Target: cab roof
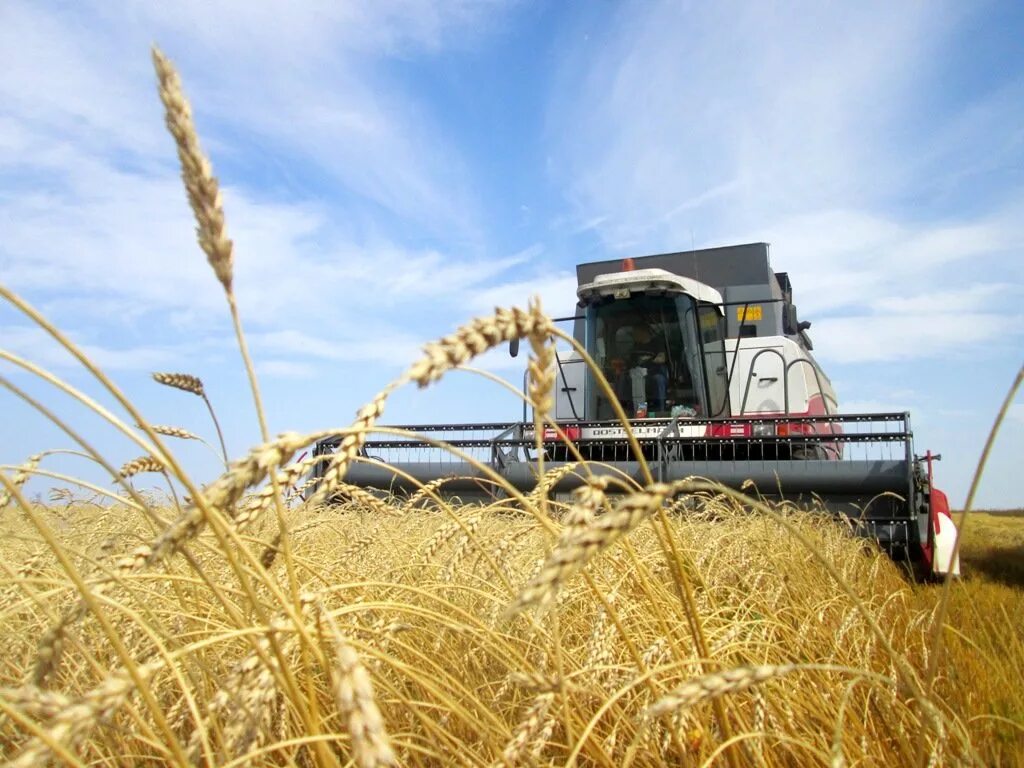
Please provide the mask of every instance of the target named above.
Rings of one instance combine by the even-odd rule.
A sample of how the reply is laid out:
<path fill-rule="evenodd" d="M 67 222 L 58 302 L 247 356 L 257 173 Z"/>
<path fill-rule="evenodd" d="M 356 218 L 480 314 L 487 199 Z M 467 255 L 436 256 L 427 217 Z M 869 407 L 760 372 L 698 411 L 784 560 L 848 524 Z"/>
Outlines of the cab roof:
<path fill-rule="evenodd" d="M 627 291 L 631 294 L 652 291 L 661 291 L 688 295 L 701 303 L 717 305 L 721 313 L 723 300 L 721 294 L 716 290 L 696 280 L 674 274 L 663 269 L 651 268 L 620 272 L 614 272 L 597 275 L 592 282 L 580 285 L 577 290 L 577 296 L 582 302 L 587 303 L 601 297 L 614 297 L 622 291 Z"/>

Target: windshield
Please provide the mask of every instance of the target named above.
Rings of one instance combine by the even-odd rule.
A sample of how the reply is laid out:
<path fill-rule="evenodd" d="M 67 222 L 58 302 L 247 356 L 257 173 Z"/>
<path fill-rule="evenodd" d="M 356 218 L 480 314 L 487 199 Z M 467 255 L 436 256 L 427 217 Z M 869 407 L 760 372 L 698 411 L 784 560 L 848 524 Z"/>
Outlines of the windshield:
<path fill-rule="evenodd" d="M 630 418 L 659 417 L 674 415 L 697 416 L 706 412 L 700 346 L 696 334 L 697 323 L 693 298 L 685 295 L 632 295 L 628 299 L 608 300 L 591 305 L 587 311 L 587 348 Z M 617 418 L 612 403 L 601 387 L 592 386 L 588 388 L 591 399 L 589 412 L 598 420 Z"/>

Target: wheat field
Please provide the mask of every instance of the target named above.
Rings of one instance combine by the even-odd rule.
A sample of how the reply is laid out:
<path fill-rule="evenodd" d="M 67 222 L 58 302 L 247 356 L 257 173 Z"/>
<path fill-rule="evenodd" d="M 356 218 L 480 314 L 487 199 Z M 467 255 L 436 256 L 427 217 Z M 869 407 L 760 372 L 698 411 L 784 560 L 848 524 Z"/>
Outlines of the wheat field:
<path fill-rule="evenodd" d="M 816 557 L 779 522 L 723 497 L 707 496 L 696 509 L 673 513 L 665 532 L 689 573 L 698 614 L 691 622 L 655 526 L 645 523 L 562 585 L 546 610 L 509 614 L 509 609 L 572 519 L 570 506 L 549 502 L 553 532 L 514 502 L 458 506 L 430 492 L 418 498 L 287 509 L 290 557 L 286 563 L 273 514 L 259 517 L 228 541 L 235 568 L 214 532 L 198 534 L 178 556 L 143 571 L 123 565 L 176 511 L 165 506 L 97 505 L 70 498 L 31 508 L 33 521 L 9 506 L 0 526 L 2 645 L 0 746 L 13 765 L 36 765 L 48 754 L 68 764 L 182 764 L 531 765 L 671 765 L 716 762 L 744 765 L 1013 765 L 1024 747 L 1020 677 L 1024 664 L 1021 588 L 984 575 L 973 566 L 992 542 L 981 527 L 965 544 L 966 580 L 955 586 L 943 633 L 946 652 L 933 688 L 919 696 L 934 644 L 933 619 L 941 587 L 912 584 L 894 563 L 825 517 L 783 511 L 785 522 L 815 546 Z M 999 520 L 1002 527 L 1024 537 L 1024 519 Z M 81 579 L 92 604 L 82 608 Z M 54 553 L 40 532 L 60 546 Z"/>
<path fill-rule="evenodd" d="M 4 351 L 3 358 L 62 390 L 136 444 L 140 455 L 112 460 L 5 377 L 0 384 L 53 422 L 115 481 L 114 490 L 53 475 L 44 453 L 0 472 L 0 748 L 9 765 L 390 765 L 727 766 L 1016 765 L 1024 752 L 1024 601 L 1020 565 L 1023 519 L 968 513 L 962 552 L 967 577 L 949 587 L 915 583 L 908 573 L 829 515 L 767 505 L 700 481 L 609 485 L 581 464 L 570 469 L 587 480 L 571 501 L 552 501 L 546 492 L 562 469 L 547 474 L 534 494 L 502 487 L 489 502 L 461 502 L 433 483 L 408 498 L 381 497 L 347 485 L 344 478 L 398 386 L 429 385 L 496 345 L 523 338 L 530 344 L 528 400 L 540 414 L 550 411 L 555 328 L 537 303 L 476 319 L 424 349 L 423 356 L 358 412 L 351 426 L 269 436 L 233 288 L 233 250 L 216 180 L 191 123 L 191 112 L 172 64 L 155 50 L 154 65 L 200 242 L 226 297 L 260 422 L 262 442 L 215 478 L 189 478 L 175 458 L 174 441 L 204 438 L 174 425 L 151 425 L 119 388 L 39 312 L 2 285 L 0 296 L 72 353 L 118 404 L 108 412 L 47 370 Z M 310 444 L 331 433 L 344 435 L 315 489 L 298 494 L 316 459 L 301 457 Z M 202 397 L 223 447 L 211 399 L 195 374 L 158 372 L 169 397 Z M 30 481 L 52 485 L 48 503 L 29 498 Z"/>

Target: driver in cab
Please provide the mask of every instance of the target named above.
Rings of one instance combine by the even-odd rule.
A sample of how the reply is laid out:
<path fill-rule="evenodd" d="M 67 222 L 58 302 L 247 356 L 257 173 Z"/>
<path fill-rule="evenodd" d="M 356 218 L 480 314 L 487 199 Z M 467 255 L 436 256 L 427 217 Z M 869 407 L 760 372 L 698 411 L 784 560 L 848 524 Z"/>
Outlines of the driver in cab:
<path fill-rule="evenodd" d="M 653 383 L 654 395 L 651 404 L 651 411 L 662 411 L 666 408 L 667 391 L 669 375 L 666 354 L 666 341 L 664 336 L 653 331 L 647 323 L 641 322 L 633 327 L 633 353 L 635 365 L 647 368 L 648 380 Z"/>

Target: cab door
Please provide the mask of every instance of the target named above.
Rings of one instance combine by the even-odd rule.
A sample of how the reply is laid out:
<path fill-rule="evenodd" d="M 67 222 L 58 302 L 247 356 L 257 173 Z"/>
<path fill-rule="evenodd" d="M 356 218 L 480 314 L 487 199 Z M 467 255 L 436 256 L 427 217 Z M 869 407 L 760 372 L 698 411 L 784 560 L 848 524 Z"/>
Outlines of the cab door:
<path fill-rule="evenodd" d="M 766 345 L 757 347 L 749 347 L 741 346 L 730 388 L 730 395 L 733 403 L 734 415 L 781 414 L 786 412 L 784 375 L 786 371 L 783 346 Z"/>

